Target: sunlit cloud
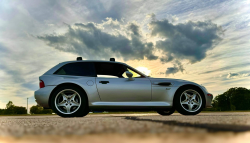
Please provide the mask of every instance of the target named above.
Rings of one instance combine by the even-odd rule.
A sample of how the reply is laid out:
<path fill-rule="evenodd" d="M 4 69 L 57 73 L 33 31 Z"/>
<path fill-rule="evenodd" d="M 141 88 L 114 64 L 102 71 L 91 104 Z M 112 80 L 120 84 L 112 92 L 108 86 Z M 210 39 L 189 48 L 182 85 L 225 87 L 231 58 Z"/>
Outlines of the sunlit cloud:
<path fill-rule="evenodd" d="M 149 76 L 151 72 L 148 68 L 144 67 L 137 67 L 136 69 L 148 76 Z"/>

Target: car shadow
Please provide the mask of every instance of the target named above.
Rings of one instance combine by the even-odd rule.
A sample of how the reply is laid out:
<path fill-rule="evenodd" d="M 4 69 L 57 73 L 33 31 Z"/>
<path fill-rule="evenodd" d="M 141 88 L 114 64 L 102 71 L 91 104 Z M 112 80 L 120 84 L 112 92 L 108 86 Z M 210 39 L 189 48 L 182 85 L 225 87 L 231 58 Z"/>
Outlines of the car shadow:
<path fill-rule="evenodd" d="M 126 117 L 124 118 L 128 120 L 139 121 L 145 121 L 150 122 L 161 123 L 165 125 L 177 126 L 186 127 L 200 128 L 205 129 L 209 132 L 243 132 L 250 131 L 250 126 L 246 125 L 239 125 L 221 124 L 215 124 L 197 123 L 186 123 L 175 121 L 169 121 L 159 120 L 145 119 L 141 119 L 137 117 Z"/>

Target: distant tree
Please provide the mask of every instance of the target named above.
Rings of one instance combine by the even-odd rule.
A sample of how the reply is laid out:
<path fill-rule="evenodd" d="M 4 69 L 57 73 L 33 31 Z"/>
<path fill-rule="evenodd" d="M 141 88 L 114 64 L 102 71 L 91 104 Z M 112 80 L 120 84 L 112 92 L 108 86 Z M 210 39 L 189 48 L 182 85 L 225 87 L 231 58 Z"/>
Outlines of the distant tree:
<path fill-rule="evenodd" d="M 247 89 L 242 87 L 233 87 L 235 88 L 231 88 L 222 94 L 219 95 L 215 97 L 212 104 L 214 109 L 219 111 L 236 110 L 250 110 L 250 90 Z"/>
<path fill-rule="evenodd" d="M 19 106 L 15 106 L 12 101 L 9 101 L 6 105 L 6 110 L 5 108 L 2 112 L 2 114 L 27 114 L 27 109 L 24 107 Z"/>
<path fill-rule="evenodd" d="M 9 101 L 6 105 L 6 109 L 9 109 L 14 107 L 15 106 L 12 101 Z"/>
<path fill-rule="evenodd" d="M 0 109 L 0 115 L 4 115 L 5 109 Z"/>
<path fill-rule="evenodd" d="M 42 114 L 52 114 L 53 112 L 53 110 L 49 109 L 43 109 Z"/>
<path fill-rule="evenodd" d="M 36 106 L 32 106 L 30 109 L 30 113 L 33 114 L 41 114 L 41 113 L 43 109 L 41 106 L 35 105 Z"/>
<path fill-rule="evenodd" d="M 34 105 L 36 106 L 32 106 L 30 109 L 30 113 L 33 114 L 52 114 L 52 110 L 50 109 L 45 109 L 42 107 L 38 105 Z"/>
<path fill-rule="evenodd" d="M 230 88 L 226 93 L 231 99 L 232 105 L 234 105 L 237 111 L 238 110 L 250 110 L 250 90 L 247 89 L 242 87 L 238 87 L 234 88 Z"/>
<path fill-rule="evenodd" d="M 15 106 L 12 101 L 9 101 L 6 105 L 6 110 L 5 108 L 4 114 L 14 114 L 14 108 Z"/>
<path fill-rule="evenodd" d="M 217 105 L 213 108 L 215 108 L 220 111 L 224 111 L 231 110 L 230 106 L 231 106 L 230 100 L 226 95 L 224 92 L 223 94 L 221 94 L 215 97 L 213 101 L 213 105 Z"/>
<path fill-rule="evenodd" d="M 15 106 L 14 109 L 14 114 L 27 114 L 27 109 L 24 107 L 19 106 Z"/>

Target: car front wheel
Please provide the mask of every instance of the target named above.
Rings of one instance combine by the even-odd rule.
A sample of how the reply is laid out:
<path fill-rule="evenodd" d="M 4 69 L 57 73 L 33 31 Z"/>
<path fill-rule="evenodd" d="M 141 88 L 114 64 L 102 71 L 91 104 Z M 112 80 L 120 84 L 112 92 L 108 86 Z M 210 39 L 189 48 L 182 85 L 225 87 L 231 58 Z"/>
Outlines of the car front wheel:
<path fill-rule="evenodd" d="M 177 91 L 174 101 L 174 103 L 176 110 L 180 113 L 184 115 L 195 115 L 201 112 L 204 106 L 205 102 L 205 100 L 202 92 L 199 88 L 190 86 L 189 87 L 185 87 Z"/>
<path fill-rule="evenodd" d="M 82 90 L 77 87 L 73 86 L 66 86 L 58 89 L 53 93 L 51 101 L 51 104 L 50 104 L 54 112 L 58 114 L 59 116 L 64 117 L 82 117 L 88 114 L 89 111 L 87 99 L 85 94 Z"/>

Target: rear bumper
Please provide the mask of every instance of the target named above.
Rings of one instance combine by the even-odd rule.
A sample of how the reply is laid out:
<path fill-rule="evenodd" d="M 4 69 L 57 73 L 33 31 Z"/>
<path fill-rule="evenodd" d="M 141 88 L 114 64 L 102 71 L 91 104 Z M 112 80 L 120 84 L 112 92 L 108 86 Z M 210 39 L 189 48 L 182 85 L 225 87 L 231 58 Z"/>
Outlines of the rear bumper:
<path fill-rule="evenodd" d="M 34 96 L 36 100 L 37 104 L 45 108 L 50 108 L 49 105 L 49 98 L 51 93 L 56 86 L 47 86 L 43 88 L 38 89 L 40 90 L 35 91 Z"/>

